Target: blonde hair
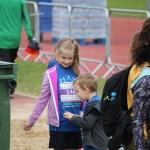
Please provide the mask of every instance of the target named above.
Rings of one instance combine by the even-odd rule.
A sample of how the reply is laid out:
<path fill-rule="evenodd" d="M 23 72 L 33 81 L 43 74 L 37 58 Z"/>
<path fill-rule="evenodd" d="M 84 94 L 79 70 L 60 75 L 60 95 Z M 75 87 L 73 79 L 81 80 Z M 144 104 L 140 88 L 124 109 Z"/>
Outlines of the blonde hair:
<path fill-rule="evenodd" d="M 79 47 L 78 43 L 74 40 L 69 38 L 64 38 L 60 40 L 56 45 L 54 51 L 55 55 L 58 55 L 62 50 L 66 49 L 72 51 L 74 51 L 74 60 L 72 66 L 74 71 L 76 75 L 80 75 L 80 71 L 79 66 L 80 66 L 79 53 Z"/>
<path fill-rule="evenodd" d="M 90 89 L 91 92 L 97 92 L 98 88 L 98 81 L 97 77 L 89 73 L 85 73 L 83 74 L 82 74 L 76 78 L 77 79 L 73 82 L 73 86 L 75 84 L 79 85 L 79 87 L 83 90 L 84 90 L 86 86 L 89 90 Z"/>

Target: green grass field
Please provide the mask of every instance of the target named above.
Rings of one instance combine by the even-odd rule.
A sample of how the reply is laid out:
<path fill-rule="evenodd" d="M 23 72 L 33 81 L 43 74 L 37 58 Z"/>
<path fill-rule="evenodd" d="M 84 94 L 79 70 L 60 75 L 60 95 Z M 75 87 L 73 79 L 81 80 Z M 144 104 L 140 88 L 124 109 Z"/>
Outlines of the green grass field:
<path fill-rule="evenodd" d="M 145 10 L 149 8 L 146 5 L 146 0 L 138 0 L 140 1 L 136 0 L 108 0 L 108 10 L 110 10 L 110 8 L 116 8 L 123 9 L 138 10 Z M 140 13 L 122 12 L 124 13 L 120 12 L 113 12 L 115 11 L 111 12 L 111 16 L 124 16 L 129 17 L 140 18 L 138 17 L 142 18 L 146 18 L 146 14 Z M 150 4 L 150 1 L 149 2 Z"/>
<path fill-rule="evenodd" d="M 146 10 L 146 0 L 107 0 L 108 6 L 107 8 L 110 9 L 110 8 L 114 8 L 129 9 L 144 10 Z"/>
<path fill-rule="evenodd" d="M 16 62 L 19 66 L 19 71 L 17 73 L 17 77 L 16 82 L 17 80 L 17 85 L 16 92 L 18 92 L 24 94 L 35 96 L 38 96 L 40 93 L 42 84 L 43 76 L 44 72 L 46 71 L 47 65 L 42 63 L 38 63 L 25 61 L 16 60 Z"/>
<path fill-rule="evenodd" d="M 16 92 L 28 95 L 34 96 L 38 96 L 40 93 L 43 79 L 43 75 L 46 70 L 47 66 L 47 64 L 38 63 L 32 62 L 28 62 L 17 60 L 16 61 L 16 62 L 19 66 L 19 71 L 17 73 L 17 77 L 16 82 L 17 80 L 17 85 Z M 105 79 L 103 79 L 99 78 L 99 87 L 98 92 L 101 96 L 101 92 L 103 88 L 105 81 Z"/>

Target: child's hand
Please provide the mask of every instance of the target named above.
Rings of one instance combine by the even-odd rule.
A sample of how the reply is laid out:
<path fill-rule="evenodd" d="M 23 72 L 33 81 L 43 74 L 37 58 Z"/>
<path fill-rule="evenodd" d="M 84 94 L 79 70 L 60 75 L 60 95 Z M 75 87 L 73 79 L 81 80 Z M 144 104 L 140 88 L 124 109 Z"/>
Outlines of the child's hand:
<path fill-rule="evenodd" d="M 71 118 L 76 114 L 73 114 L 69 112 L 65 112 L 63 115 L 64 118 L 67 118 L 71 120 Z"/>
<path fill-rule="evenodd" d="M 31 130 L 31 129 L 33 125 L 31 125 L 28 123 L 27 123 L 23 126 L 23 130 L 27 131 Z"/>

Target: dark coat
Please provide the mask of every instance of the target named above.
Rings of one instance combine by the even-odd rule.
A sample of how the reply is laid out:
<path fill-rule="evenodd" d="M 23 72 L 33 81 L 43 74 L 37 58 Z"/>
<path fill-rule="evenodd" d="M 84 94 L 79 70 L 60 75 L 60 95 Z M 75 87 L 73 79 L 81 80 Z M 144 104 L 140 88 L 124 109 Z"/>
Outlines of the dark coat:
<path fill-rule="evenodd" d="M 87 104 L 85 110 L 83 117 L 79 116 L 73 116 L 71 119 L 71 121 L 78 125 L 82 128 L 83 134 L 83 146 L 91 146 L 95 148 L 104 149 L 102 150 L 107 150 L 107 144 L 109 140 L 110 139 L 106 136 L 102 127 L 101 120 L 100 103 L 100 101 L 96 101 L 98 100 L 94 101 L 93 101 Z"/>

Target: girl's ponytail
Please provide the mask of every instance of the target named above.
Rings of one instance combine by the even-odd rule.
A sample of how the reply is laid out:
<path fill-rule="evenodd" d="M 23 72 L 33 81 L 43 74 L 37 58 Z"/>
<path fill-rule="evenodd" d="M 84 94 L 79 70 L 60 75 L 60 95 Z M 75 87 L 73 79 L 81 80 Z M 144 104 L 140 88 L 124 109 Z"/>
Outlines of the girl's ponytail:
<path fill-rule="evenodd" d="M 79 46 L 77 42 L 78 41 L 72 40 L 71 41 L 74 45 L 74 61 L 72 65 L 75 73 L 78 75 L 82 74 L 80 72 L 79 66 L 80 67 L 79 53 Z"/>

